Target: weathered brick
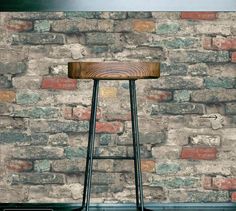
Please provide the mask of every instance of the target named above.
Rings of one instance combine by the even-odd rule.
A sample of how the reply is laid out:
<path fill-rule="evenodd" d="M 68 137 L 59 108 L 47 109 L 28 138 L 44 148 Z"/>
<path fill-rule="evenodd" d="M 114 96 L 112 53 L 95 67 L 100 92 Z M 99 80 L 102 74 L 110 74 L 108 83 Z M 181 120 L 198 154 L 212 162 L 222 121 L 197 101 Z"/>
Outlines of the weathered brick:
<path fill-rule="evenodd" d="M 98 21 L 93 19 L 90 20 L 86 19 L 80 19 L 80 21 L 67 19 L 63 19 L 65 20 L 57 20 L 52 23 L 52 31 L 55 32 L 71 33 L 80 32 L 86 32 L 98 30 Z M 62 27 L 63 26 L 65 27 Z"/>
<path fill-rule="evenodd" d="M 128 17 L 131 18 L 141 18 L 142 19 L 147 18 L 151 18 L 152 17 L 152 13 L 150 12 L 139 12 L 141 11 L 137 12 L 135 12 L 131 11 L 133 12 L 128 12 Z"/>
<path fill-rule="evenodd" d="M 111 19 L 118 20 L 126 19 L 127 17 L 127 12 L 123 12 L 124 11 L 120 12 L 102 12 L 100 15 L 101 18 Z"/>
<path fill-rule="evenodd" d="M 117 97 L 117 88 L 113 87 L 101 87 L 100 90 L 100 94 L 101 98 L 113 98 Z"/>
<path fill-rule="evenodd" d="M 229 163 L 225 164 L 221 162 L 223 161 L 217 161 L 219 162 L 213 161 L 206 161 L 202 160 L 204 161 L 198 162 L 200 163 L 195 166 L 195 172 L 198 172 L 199 174 L 206 175 L 220 175 L 227 176 L 231 175 L 231 169 L 232 163 Z M 207 176 L 205 176 L 203 182 L 203 185 L 205 189 L 207 189 L 211 188 L 211 183 L 212 185 L 211 179 L 206 180 L 208 179 L 206 178 L 212 178 L 210 177 L 205 178 Z M 208 187 L 210 188 L 207 188 Z"/>
<path fill-rule="evenodd" d="M 200 42 L 199 38 L 187 37 L 178 37 L 174 38 L 162 39 L 158 41 L 154 41 L 150 43 L 150 46 L 153 47 L 173 48 L 174 49 L 187 49 L 196 48 L 200 46 Z"/>
<path fill-rule="evenodd" d="M 100 32 L 113 32 L 114 22 L 115 21 L 109 20 L 98 20 L 97 25 L 97 30 Z"/>
<path fill-rule="evenodd" d="M 74 107 L 72 111 L 72 119 L 84 121 L 82 120 L 90 120 L 91 114 L 91 108 L 83 107 Z M 97 120 L 100 119 L 102 116 L 101 109 L 99 108 L 98 107 L 97 112 L 96 118 Z"/>
<path fill-rule="evenodd" d="M 17 19 L 30 20 L 51 19 L 59 19 L 64 17 L 64 13 L 62 12 L 14 12 L 16 13 L 12 13 L 12 18 Z"/>
<path fill-rule="evenodd" d="M 208 88 L 225 88 L 227 89 L 236 87 L 236 78 L 224 77 L 206 77 L 204 80 L 205 87 Z"/>
<path fill-rule="evenodd" d="M 45 133 L 33 133 L 31 136 L 31 140 L 30 144 L 33 145 L 46 145 L 48 143 L 49 135 Z"/>
<path fill-rule="evenodd" d="M 233 192 L 231 195 L 231 200 L 232 202 L 236 202 L 236 192 Z"/>
<path fill-rule="evenodd" d="M 154 158 L 161 159 L 166 159 L 164 160 L 168 159 L 172 160 L 176 159 L 176 161 L 179 157 L 180 151 L 181 151 L 180 147 L 166 146 L 156 146 L 155 148 L 155 145 L 152 149 L 152 155 Z"/>
<path fill-rule="evenodd" d="M 199 104 L 185 103 L 175 103 L 177 104 L 171 103 L 160 103 L 162 104 L 154 105 L 152 107 L 151 115 L 166 114 L 172 114 L 176 115 L 183 114 L 203 114 L 204 109 L 203 105 Z"/>
<path fill-rule="evenodd" d="M 190 95 L 191 91 L 187 90 L 177 90 L 175 91 L 174 92 L 174 100 L 177 102 L 186 102 L 190 101 Z"/>
<path fill-rule="evenodd" d="M 236 178 L 226 178 L 214 177 L 216 178 L 212 178 L 212 187 L 213 189 L 226 190 L 235 190 L 236 188 Z"/>
<path fill-rule="evenodd" d="M 197 145 L 215 146 L 220 146 L 221 142 L 221 137 L 217 135 L 193 135 L 195 136 L 190 136 L 189 139 L 190 144 Z"/>
<path fill-rule="evenodd" d="M 6 27 L 7 30 L 18 32 L 31 31 L 33 27 L 32 21 L 15 20 L 14 20 L 11 20 L 7 22 L 5 27 Z"/>
<path fill-rule="evenodd" d="M 170 194 L 170 200 L 173 201 L 182 202 L 186 202 L 186 201 L 195 203 L 198 202 L 202 202 L 200 203 L 207 202 L 214 202 L 212 203 L 219 202 L 228 202 L 229 200 L 229 195 L 228 191 L 195 191 L 197 190 L 191 191 L 182 191 L 178 190 L 176 191 L 172 190 Z"/>
<path fill-rule="evenodd" d="M 236 50 L 236 38 L 225 38 L 215 37 L 217 38 L 213 38 L 212 41 L 213 48 L 215 48 L 221 50 Z"/>
<path fill-rule="evenodd" d="M 89 124 L 88 121 L 77 121 L 79 122 L 73 121 L 56 121 L 58 120 L 50 121 L 39 120 L 37 121 L 31 121 L 30 123 L 30 127 L 32 131 L 37 132 L 47 132 L 51 133 L 72 132 L 87 132 Z"/>
<path fill-rule="evenodd" d="M 181 153 L 180 157 L 181 159 L 198 160 L 215 160 L 217 157 L 217 149 L 214 147 L 183 147 Z"/>
<path fill-rule="evenodd" d="M 47 20 L 36 20 L 34 23 L 34 31 L 39 32 L 49 32 L 50 30 L 51 22 Z"/>
<path fill-rule="evenodd" d="M 2 129 L 25 129 L 26 127 L 26 122 L 21 118 L 17 118 L 5 116 L 1 116 L 0 127 Z M 0 112 L 1 114 L 1 110 Z"/>
<path fill-rule="evenodd" d="M 192 89 L 199 89 L 203 87 L 203 79 L 201 78 L 193 78 L 186 76 L 188 77 L 174 76 L 165 76 L 158 79 L 158 82 L 152 83 L 152 88 L 155 89 Z"/>
<path fill-rule="evenodd" d="M 167 23 L 163 23 L 157 24 L 157 26 L 156 33 L 161 35 L 164 34 L 162 35 L 169 34 L 176 34 L 179 30 L 180 32 L 180 25 L 178 23 L 174 23 L 168 22 Z"/>
<path fill-rule="evenodd" d="M 200 24 L 199 24 L 194 27 L 196 36 L 197 35 L 206 34 L 207 36 L 212 35 L 220 35 L 227 36 L 231 35 L 231 28 L 229 24 L 222 23 L 218 22 L 205 22 Z"/>
<path fill-rule="evenodd" d="M 11 80 L 8 80 L 10 79 L 6 76 L 0 75 L 0 88 L 11 88 L 12 86 Z"/>
<path fill-rule="evenodd" d="M 27 105 L 30 104 L 35 104 L 40 101 L 40 97 L 39 93 L 33 92 L 18 92 L 16 96 L 16 100 L 17 104 Z"/>
<path fill-rule="evenodd" d="M 181 19 L 196 20 L 216 20 L 217 16 L 217 13 L 215 12 L 181 12 Z"/>
<path fill-rule="evenodd" d="M 13 160 L 9 161 L 6 165 L 6 168 L 9 170 L 14 172 L 18 172 L 31 171 L 33 167 L 33 165 L 31 161 L 14 160 Z"/>
<path fill-rule="evenodd" d="M 236 114 L 236 104 L 234 103 L 227 103 L 225 109 L 226 114 Z"/>
<path fill-rule="evenodd" d="M 22 62 L 18 62 L 14 63 L 16 62 L 12 63 L 14 62 L 2 63 L 0 61 L 0 73 L 3 74 L 19 74 L 25 72 L 27 68 L 26 64 Z"/>
<path fill-rule="evenodd" d="M 99 133 L 122 133 L 124 129 L 124 125 L 120 122 L 97 122 L 96 125 L 96 132 Z"/>
<path fill-rule="evenodd" d="M 74 19 L 74 18 L 78 18 L 78 20 L 81 18 L 92 19 L 99 18 L 100 16 L 100 12 L 90 12 L 92 11 L 86 12 L 81 11 L 79 12 L 71 11 L 69 12 L 65 12 L 66 17 Z"/>
<path fill-rule="evenodd" d="M 4 144 L 9 143 L 14 143 L 19 142 L 30 141 L 31 137 L 28 135 L 24 133 L 17 132 L 11 131 L 7 131 L 9 132 L 1 132 L 0 135 L 0 143 Z"/>
<path fill-rule="evenodd" d="M 147 94 L 146 99 L 150 101 L 157 102 L 163 102 L 172 100 L 172 92 L 168 91 L 152 90 L 151 92 Z"/>
<path fill-rule="evenodd" d="M 153 186 L 157 186 L 156 185 L 163 187 L 170 188 L 170 189 L 175 188 L 173 189 L 182 188 L 190 188 L 197 187 L 199 184 L 199 178 L 190 177 L 184 178 L 186 177 L 178 177 L 172 178 L 172 177 L 164 179 L 160 179 L 158 176 L 157 178 L 153 178 L 152 183 Z"/>
<path fill-rule="evenodd" d="M 63 184 L 65 183 L 65 179 L 64 175 L 60 174 L 44 173 L 24 173 L 20 174 L 13 174 L 11 177 L 11 184 L 14 185 L 24 184 L 35 185 L 55 184 Z"/>
<path fill-rule="evenodd" d="M 35 107 L 31 108 L 18 110 L 16 110 L 13 112 L 13 116 L 20 117 L 29 118 L 33 118 L 37 119 L 38 118 L 42 118 L 46 119 L 57 118 L 59 115 L 59 110 L 58 108 L 48 107 Z"/>
<path fill-rule="evenodd" d="M 77 80 L 73 79 L 71 79 L 63 77 L 53 77 L 47 76 L 43 78 L 41 86 L 42 89 L 52 89 L 56 90 L 58 89 L 69 90 L 73 90 L 77 89 Z"/>
<path fill-rule="evenodd" d="M 162 76 L 169 75 L 186 75 L 188 68 L 188 66 L 184 64 L 178 64 L 172 63 L 170 64 L 162 62 L 161 65 L 161 71 L 162 69 L 161 74 Z"/>
<path fill-rule="evenodd" d="M 43 147 L 39 146 L 26 146 L 28 147 L 21 148 L 17 148 L 15 149 L 13 154 L 12 155 L 13 158 L 18 159 L 29 159 L 33 160 L 46 159 L 59 159 L 63 158 L 64 154 L 63 152 L 64 152 L 63 148 L 55 147 L 51 147 L 47 146 Z"/>
<path fill-rule="evenodd" d="M 154 32 L 156 27 L 156 25 L 154 21 L 150 20 L 136 20 L 138 19 L 134 20 L 133 19 L 132 24 L 133 30 L 139 32 Z"/>
<path fill-rule="evenodd" d="M 236 62 L 236 52 L 233 52 L 231 57 L 231 61 L 234 62 Z"/>
<path fill-rule="evenodd" d="M 181 169 L 179 164 L 173 163 L 160 163 L 162 164 L 157 164 L 156 167 L 156 173 L 160 175 L 165 175 L 176 174 Z"/>
<path fill-rule="evenodd" d="M 199 64 L 194 64 L 189 66 L 188 69 L 188 73 L 193 76 L 204 76 L 208 74 L 208 71 L 209 67 L 204 63 L 197 63 Z"/>
<path fill-rule="evenodd" d="M 123 113 L 104 113 L 103 116 L 104 119 L 111 121 L 130 121 L 131 119 L 131 113 L 121 114 Z"/>
<path fill-rule="evenodd" d="M 16 46 L 10 46 L 12 47 L 6 46 L 1 46 L 0 48 L 0 52 L 1 64 L 6 63 L 11 63 L 22 62 L 22 61 L 27 59 L 28 57 L 28 51 L 24 48 Z"/>
<path fill-rule="evenodd" d="M 141 166 L 142 172 L 150 172 L 151 173 L 155 171 L 155 161 L 151 160 L 142 160 L 141 162 Z"/>
<path fill-rule="evenodd" d="M 174 50 L 176 51 L 171 51 L 169 57 L 172 62 L 178 62 L 197 63 L 211 63 L 216 62 L 214 63 L 223 62 L 227 62 L 230 60 L 229 53 L 225 51 L 193 51 L 187 50 L 189 51 L 178 50 Z"/>
<path fill-rule="evenodd" d="M 49 172 L 50 170 L 50 162 L 47 160 L 36 160 L 34 163 L 34 171 L 39 172 Z"/>
<path fill-rule="evenodd" d="M 80 147 L 75 148 L 71 147 L 66 147 L 65 150 L 65 154 L 66 158 L 71 159 L 85 157 L 86 153 L 86 148 Z"/>
<path fill-rule="evenodd" d="M 41 81 L 42 81 L 42 77 L 32 76 L 25 76 L 21 77 L 14 77 L 12 80 L 13 87 L 17 89 L 29 89 L 31 90 L 40 89 Z"/>
<path fill-rule="evenodd" d="M 28 197 L 28 191 L 26 187 L 18 186 L 20 187 L 16 186 L 15 187 L 3 186 L 1 184 L 0 193 L 1 203 L 10 203 L 8 202 L 17 203 L 22 203 L 22 201 L 26 201 Z"/>
<path fill-rule="evenodd" d="M 12 44 L 15 45 L 21 45 L 19 44 L 28 45 L 42 45 L 57 44 L 61 45 L 65 44 L 65 39 L 64 35 L 60 34 L 44 33 L 22 33 L 18 34 L 14 34 L 12 37 Z"/>
<path fill-rule="evenodd" d="M 209 90 L 205 89 L 207 90 L 203 90 L 193 91 L 191 94 L 191 101 L 196 102 L 214 103 L 223 102 L 228 102 L 235 101 L 236 99 L 236 90 L 234 89 L 221 89 Z"/>
<path fill-rule="evenodd" d="M 16 94 L 14 91 L 10 91 L 6 90 L 2 91 L 4 90 L 0 90 L 0 102 L 15 102 Z"/>
<path fill-rule="evenodd" d="M 67 134 L 65 133 L 57 133 L 59 134 L 54 134 L 49 136 L 49 138 L 48 143 L 54 146 L 64 146 L 68 145 L 69 138 Z"/>
<path fill-rule="evenodd" d="M 100 32 L 96 33 L 87 33 L 86 36 L 86 43 L 89 45 L 107 45 L 112 44 L 119 43 L 121 39 L 121 34 L 119 33 L 105 33 Z"/>
<path fill-rule="evenodd" d="M 83 160 L 80 158 L 76 160 L 66 159 L 68 160 L 57 160 L 52 162 L 52 171 L 54 172 L 58 172 L 72 174 L 82 172 L 85 170 L 85 160 Z"/>

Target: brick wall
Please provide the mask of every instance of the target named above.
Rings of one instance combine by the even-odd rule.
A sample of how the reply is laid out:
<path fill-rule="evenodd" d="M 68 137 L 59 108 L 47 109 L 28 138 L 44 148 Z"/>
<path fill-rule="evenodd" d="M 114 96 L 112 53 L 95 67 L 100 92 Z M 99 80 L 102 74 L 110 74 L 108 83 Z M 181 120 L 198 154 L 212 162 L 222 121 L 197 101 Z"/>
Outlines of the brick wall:
<path fill-rule="evenodd" d="M 74 202 L 81 201 L 91 97 L 92 85 L 91 80 L 75 81 L 67 78 L 67 62 L 83 60 L 95 61 L 112 60 L 129 60 L 162 61 L 161 76 L 159 80 L 137 80 L 137 87 L 140 133 L 142 145 L 142 166 L 146 201 L 175 202 L 224 202 L 235 201 L 236 191 L 236 81 L 236 29 L 235 25 L 236 13 L 207 13 L 123 12 L 79 12 L 55 13 L 0 13 L 0 174 L 0 202 Z M 132 151 L 128 82 L 124 81 L 102 81 L 99 96 L 99 106 L 96 142 L 96 155 L 130 155 Z M 95 163 L 93 198 L 93 202 L 134 201 L 133 166 L 132 161 L 107 161 Z"/>

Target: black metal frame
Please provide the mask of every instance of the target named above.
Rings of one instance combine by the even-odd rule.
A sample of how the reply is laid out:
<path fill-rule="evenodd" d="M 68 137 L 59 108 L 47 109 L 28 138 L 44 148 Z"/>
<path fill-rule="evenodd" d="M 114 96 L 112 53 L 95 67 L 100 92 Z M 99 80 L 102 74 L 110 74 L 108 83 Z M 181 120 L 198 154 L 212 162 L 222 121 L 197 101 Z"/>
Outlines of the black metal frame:
<path fill-rule="evenodd" d="M 136 199 L 136 206 L 137 210 L 144 211 L 148 211 L 149 209 L 144 208 L 143 190 L 142 183 L 141 160 L 140 152 L 139 133 L 138 125 L 137 108 L 136 91 L 135 80 L 129 80 L 130 100 L 131 111 L 132 129 L 133 141 L 133 145 L 134 157 L 108 156 L 94 156 L 94 146 L 95 138 L 96 122 L 96 118 L 98 99 L 99 84 L 99 80 L 94 80 L 93 91 L 92 99 L 91 114 L 89 129 L 89 135 L 88 142 L 87 155 L 85 173 L 84 186 L 82 206 L 79 208 L 73 210 L 78 211 L 85 209 L 86 211 L 90 211 L 89 210 L 91 191 L 92 174 L 93 168 L 93 159 L 104 159 L 127 160 L 134 160 L 135 179 Z"/>

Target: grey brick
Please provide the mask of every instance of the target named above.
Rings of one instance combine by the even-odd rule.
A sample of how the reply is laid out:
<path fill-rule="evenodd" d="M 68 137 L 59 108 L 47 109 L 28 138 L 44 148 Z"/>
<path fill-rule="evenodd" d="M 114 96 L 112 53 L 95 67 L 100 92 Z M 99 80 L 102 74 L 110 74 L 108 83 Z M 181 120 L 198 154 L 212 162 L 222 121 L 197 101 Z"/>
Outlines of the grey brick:
<path fill-rule="evenodd" d="M 65 183 L 65 179 L 64 175 L 60 174 L 46 173 L 26 173 L 22 174 L 13 174 L 11 177 L 11 184 L 14 185 L 24 184 L 35 185 L 55 184 L 63 184 Z"/>
<path fill-rule="evenodd" d="M 155 89 L 186 89 L 199 89 L 203 87 L 203 79 L 201 78 L 182 77 L 180 77 L 182 76 L 165 76 L 158 79 L 158 80 L 152 83 L 152 88 Z"/>
<path fill-rule="evenodd" d="M 14 153 L 12 156 L 13 158 L 20 159 L 30 159 L 34 160 L 45 159 L 60 159 L 64 157 L 64 152 L 63 148 L 55 147 L 51 147 L 47 146 L 43 147 L 39 146 L 26 146 L 28 147 L 20 148 L 20 147 L 15 149 Z"/>
<path fill-rule="evenodd" d="M 0 75 L 0 88 L 11 88 L 12 86 L 11 80 L 9 80 L 7 76 Z"/>
<path fill-rule="evenodd" d="M 60 34 L 46 33 L 22 33 L 20 34 L 14 34 L 12 38 L 12 44 L 15 45 L 23 44 L 24 45 L 40 45 L 57 44 L 61 45 L 65 44 L 65 39 L 64 35 Z"/>
<path fill-rule="evenodd" d="M 24 133 L 17 132 L 11 131 L 7 131 L 9 132 L 1 132 L 0 135 L 0 143 L 6 143 L 4 144 L 12 143 L 21 142 L 30 141 L 31 139 L 32 138 L 28 135 Z"/>
<path fill-rule="evenodd" d="M 152 106 L 152 110 L 151 115 L 166 114 L 172 114 L 176 115 L 183 114 L 203 114 L 204 110 L 204 106 L 200 104 L 186 103 L 160 103 L 160 104 Z"/>
<path fill-rule="evenodd" d="M 26 71 L 27 67 L 25 63 L 19 62 L 15 63 L 9 62 L 11 63 L 4 63 L 0 62 L 0 74 L 15 74 L 24 73 Z"/>
<path fill-rule="evenodd" d="M 230 60 L 229 52 L 225 51 L 192 51 L 176 50 L 170 52 L 169 57 L 172 62 L 178 62 L 197 63 L 218 63 L 231 61 Z"/>
<path fill-rule="evenodd" d="M 201 90 L 193 91 L 191 94 L 191 101 L 196 102 L 212 103 L 227 102 L 235 101 L 236 99 L 236 89 L 219 89 L 211 90 L 205 89 L 207 90 Z"/>
<path fill-rule="evenodd" d="M 70 132 L 87 132 L 88 130 L 88 122 L 78 121 L 63 121 L 65 122 L 54 120 L 56 121 L 48 121 L 40 120 L 38 121 L 31 121 L 30 126 L 31 130 L 35 132 L 47 132 L 51 133 Z"/>

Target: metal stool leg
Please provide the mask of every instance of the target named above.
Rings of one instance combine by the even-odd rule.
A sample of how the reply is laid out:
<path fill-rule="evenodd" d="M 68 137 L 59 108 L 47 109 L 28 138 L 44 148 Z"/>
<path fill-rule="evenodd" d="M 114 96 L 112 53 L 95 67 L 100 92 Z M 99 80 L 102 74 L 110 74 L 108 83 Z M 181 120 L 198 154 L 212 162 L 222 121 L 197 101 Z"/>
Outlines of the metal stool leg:
<path fill-rule="evenodd" d="M 135 176 L 136 196 L 136 202 L 137 210 L 146 211 L 150 210 L 146 208 L 144 206 L 144 201 L 142 181 L 141 162 L 140 149 L 139 134 L 138 123 L 137 112 L 137 108 L 136 91 L 135 80 L 129 80 L 130 98 L 131 109 L 132 125 L 133 144 L 134 152 L 134 162 Z"/>
<path fill-rule="evenodd" d="M 80 208 L 76 209 L 73 210 L 75 211 L 79 211 L 84 209 L 85 207 L 86 209 L 86 211 L 88 211 L 90 202 L 91 188 L 92 174 L 93 162 L 94 144 L 95 140 L 96 120 L 97 106 L 98 100 L 99 80 L 94 80 L 93 90 L 92 103 L 91 110 L 91 114 L 89 128 L 89 134 L 88 141 L 87 156 L 86 161 L 85 176 L 84 183 L 83 198 L 82 205 Z"/>

